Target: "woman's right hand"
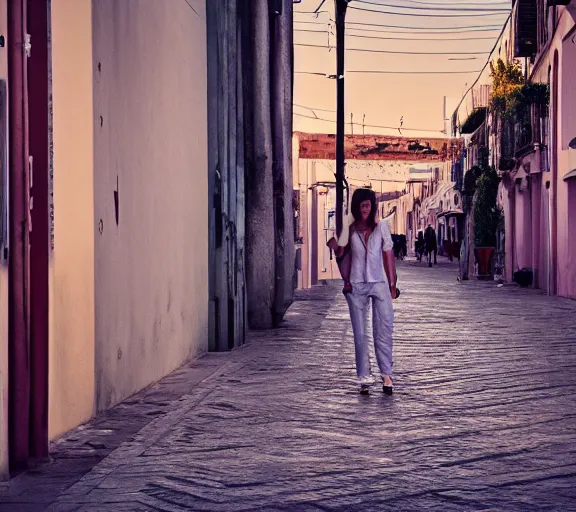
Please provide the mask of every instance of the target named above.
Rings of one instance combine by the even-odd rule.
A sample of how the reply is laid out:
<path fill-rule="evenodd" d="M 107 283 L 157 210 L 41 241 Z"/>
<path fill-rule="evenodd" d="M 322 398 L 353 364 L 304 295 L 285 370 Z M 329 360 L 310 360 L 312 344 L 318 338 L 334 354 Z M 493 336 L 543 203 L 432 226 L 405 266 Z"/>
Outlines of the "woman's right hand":
<path fill-rule="evenodd" d="M 327 242 L 327 246 L 332 250 L 336 252 L 339 249 L 337 240 L 333 237 Z"/>

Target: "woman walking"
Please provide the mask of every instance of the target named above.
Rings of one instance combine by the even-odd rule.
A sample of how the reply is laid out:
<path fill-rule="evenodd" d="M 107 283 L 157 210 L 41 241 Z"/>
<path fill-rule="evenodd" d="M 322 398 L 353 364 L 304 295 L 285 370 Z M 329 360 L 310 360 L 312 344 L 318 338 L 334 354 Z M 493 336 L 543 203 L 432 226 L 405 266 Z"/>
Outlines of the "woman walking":
<path fill-rule="evenodd" d="M 360 393 L 368 394 L 372 381 L 369 352 L 369 344 L 372 337 L 368 323 L 369 308 L 372 307 L 372 327 L 376 358 L 382 379 L 383 393 L 393 394 L 392 370 L 393 316 L 392 298 L 396 298 L 396 272 L 392 238 L 388 224 L 384 221 L 376 222 L 377 203 L 375 193 L 369 189 L 358 189 L 353 193 L 351 209 L 354 221 L 349 230 L 349 238 L 345 247 L 338 247 L 336 250 L 345 283 L 344 292 L 348 303 L 354 336 L 357 375 L 360 381 Z"/>

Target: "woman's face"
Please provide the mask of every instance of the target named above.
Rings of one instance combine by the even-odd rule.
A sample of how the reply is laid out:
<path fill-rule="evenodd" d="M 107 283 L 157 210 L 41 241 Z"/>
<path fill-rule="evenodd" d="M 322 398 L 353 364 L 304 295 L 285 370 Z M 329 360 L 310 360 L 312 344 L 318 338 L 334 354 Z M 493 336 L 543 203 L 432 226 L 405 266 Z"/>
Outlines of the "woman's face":
<path fill-rule="evenodd" d="M 366 221 L 369 217 L 371 212 L 372 206 L 372 204 L 370 200 L 366 200 L 360 203 L 360 210 L 361 216 L 363 221 Z"/>

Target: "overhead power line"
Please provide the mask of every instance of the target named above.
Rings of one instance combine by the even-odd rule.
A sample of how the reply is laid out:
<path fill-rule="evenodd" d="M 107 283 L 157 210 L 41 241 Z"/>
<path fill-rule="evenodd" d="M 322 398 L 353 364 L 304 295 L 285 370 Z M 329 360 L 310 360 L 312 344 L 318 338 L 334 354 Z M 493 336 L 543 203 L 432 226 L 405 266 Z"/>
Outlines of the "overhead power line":
<path fill-rule="evenodd" d="M 398 71 L 376 70 L 348 70 L 347 73 L 370 74 L 411 74 L 434 75 L 462 74 L 467 74 L 478 73 L 478 70 L 468 71 Z"/>
<path fill-rule="evenodd" d="M 455 27 L 420 27 L 414 26 L 394 25 L 373 23 L 353 22 L 347 21 L 346 25 L 348 29 L 376 32 L 389 32 L 370 29 L 363 29 L 355 28 L 354 26 L 370 27 L 393 28 L 413 30 L 424 31 L 419 33 L 431 34 L 436 33 L 440 34 L 447 33 L 455 33 L 478 32 L 491 31 L 495 32 L 501 30 L 502 26 L 501 24 L 489 25 L 475 25 Z M 322 26 L 326 27 L 326 26 L 335 23 L 331 20 L 325 22 L 317 21 L 306 21 L 294 20 L 294 23 Z M 398 32 L 390 32 L 394 33 Z"/>
<path fill-rule="evenodd" d="M 373 49 L 351 48 L 346 48 L 346 51 L 352 51 L 374 53 L 394 54 L 411 55 L 479 55 L 486 54 L 489 52 L 422 52 L 404 51 L 382 50 Z M 296 43 L 293 45 L 297 46 L 317 48 L 332 49 L 333 47 L 326 45 L 320 45 L 301 43 Z"/>
<path fill-rule="evenodd" d="M 501 24 L 487 25 L 475 25 L 455 27 L 419 27 L 415 26 L 393 25 L 372 23 L 360 22 L 353 22 L 347 21 L 345 25 L 362 26 L 369 26 L 391 28 L 395 28 L 415 30 L 429 30 L 433 29 L 439 31 L 445 32 L 466 31 L 471 31 L 501 30 L 502 26 Z M 320 22 L 312 22 L 323 25 L 327 23 Z"/>
<path fill-rule="evenodd" d="M 402 9 L 422 10 L 445 11 L 470 12 L 482 12 L 486 11 L 495 12 L 510 12 L 510 8 L 485 8 L 487 7 L 474 8 L 466 7 L 468 8 L 456 7 L 446 7 L 447 4 L 444 4 L 444 7 L 434 7 L 413 6 L 405 5 L 403 6 L 391 4 L 382 4 L 367 0 L 355 0 L 356 3 L 359 3 L 384 7 L 390 7 Z"/>
<path fill-rule="evenodd" d="M 489 64 L 491 60 L 492 55 L 497 47 L 500 40 L 506 29 L 507 25 L 511 18 L 511 14 L 510 13 L 501 30 L 500 34 L 496 40 L 492 49 L 489 54 L 488 58 L 485 64 L 482 69 L 478 73 L 478 75 L 476 79 L 473 83 L 467 90 L 460 101 L 458 105 L 455 109 L 455 113 L 459 109 L 468 93 L 474 88 L 480 79 L 482 74 Z"/>
<path fill-rule="evenodd" d="M 468 2 L 458 2 L 452 5 L 480 5 L 484 6 L 488 5 L 492 6 L 493 5 L 505 5 L 509 6 L 511 4 L 507 1 L 487 2 L 483 2 L 479 0 L 478 1 Z M 416 4 L 431 6 L 432 5 L 441 5 L 443 6 L 451 4 L 448 2 L 423 2 L 415 0 L 404 0 L 411 3 Z"/>
<path fill-rule="evenodd" d="M 311 21 L 306 21 L 294 20 L 294 23 L 302 24 L 306 24 L 319 25 L 325 26 L 330 24 L 329 22 Z"/>
<path fill-rule="evenodd" d="M 486 13 L 466 14 L 436 14 L 412 13 L 406 13 L 386 11 L 365 8 L 361 7 L 357 7 L 350 5 L 348 8 L 353 10 L 381 14 L 402 16 L 421 17 L 435 17 L 450 18 L 473 17 L 477 17 L 500 16 L 505 13 L 499 12 Z"/>
<path fill-rule="evenodd" d="M 352 124 L 356 126 L 363 126 L 369 128 L 374 128 L 394 130 L 398 131 L 398 127 L 375 125 L 356 122 L 346 123 L 348 125 Z M 325 119 L 323 118 L 304 115 L 305 114 L 294 113 L 294 115 L 300 117 L 319 121 L 332 123 L 336 123 L 336 120 Z M 427 128 L 409 128 L 401 127 L 402 131 L 425 131 L 429 132 L 444 133 L 440 130 L 436 130 Z"/>
<path fill-rule="evenodd" d="M 456 71 L 408 71 L 386 70 L 349 70 L 345 73 L 368 74 L 397 74 L 402 75 L 406 74 L 411 75 L 440 75 L 463 74 L 473 74 L 478 73 L 482 70 Z M 317 72 L 301 71 L 295 71 L 295 74 L 312 75 L 328 78 L 335 78 L 335 75 Z"/>
<path fill-rule="evenodd" d="M 418 38 L 396 37 L 371 36 L 346 33 L 347 37 L 358 38 L 363 38 L 377 40 L 385 40 L 408 41 L 462 41 L 485 40 L 494 40 L 493 36 L 454 38 Z M 325 30 L 297 29 L 293 29 L 297 32 L 314 33 L 323 35 L 327 35 L 329 32 Z"/>
<path fill-rule="evenodd" d="M 297 107 L 312 111 L 312 112 L 317 111 L 322 112 L 337 113 L 335 112 L 337 111 L 333 110 L 318 108 L 314 107 L 314 108 L 298 104 L 294 104 L 295 107 Z"/>
<path fill-rule="evenodd" d="M 381 40 L 388 40 L 411 41 L 461 41 L 484 40 L 493 40 L 494 38 L 489 36 L 479 37 L 452 38 L 405 38 L 407 37 L 399 38 L 390 37 L 374 36 L 369 36 L 353 34 L 347 34 L 347 37 L 363 38 Z M 324 34 L 327 32 L 323 32 Z"/>
<path fill-rule="evenodd" d="M 330 11 L 322 10 L 318 10 L 320 11 L 294 11 L 295 14 L 299 14 L 312 15 L 318 16 L 320 14 L 330 14 Z"/>
<path fill-rule="evenodd" d="M 502 0 L 494 2 L 483 2 L 480 0 L 469 2 L 462 2 L 458 1 L 455 5 L 479 5 L 477 4 L 486 5 L 509 5 L 509 1 Z M 411 3 L 425 5 L 431 5 L 438 4 L 438 2 L 423 2 L 416 0 L 404 0 Z M 440 5 L 449 5 L 449 2 L 444 2 Z"/>
<path fill-rule="evenodd" d="M 492 32 L 492 33 L 500 31 L 501 27 L 497 25 L 497 28 L 491 29 L 484 29 L 456 31 L 420 31 L 416 32 L 413 30 L 401 30 L 397 31 L 374 29 L 361 28 L 351 27 L 347 27 L 347 31 L 354 30 L 364 32 L 378 33 L 395 34 L 406 34 L 429 35 L 456 35 L 477 33 L 484 32 L 482 33 Z M 490 39 L 492 39 L 496 36 L 490 36 Z"/>

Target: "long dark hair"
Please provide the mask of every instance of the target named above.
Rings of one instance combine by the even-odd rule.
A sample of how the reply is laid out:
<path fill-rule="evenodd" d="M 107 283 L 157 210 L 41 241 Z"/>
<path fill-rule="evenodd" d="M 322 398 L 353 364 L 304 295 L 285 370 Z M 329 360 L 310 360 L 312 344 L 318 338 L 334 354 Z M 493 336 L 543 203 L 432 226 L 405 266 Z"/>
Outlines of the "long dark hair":
<path fill-rule="evenodd" d="M 359 188 L 354 191 L 352 198 L 351 212 L 356 221 L 360 221 L 362 218 L 360 208 L 361 203 L 367 200 L 371 201 L 371 211 L 367 220 L 367 223 L 370 228 L 374 228 L 376 225 L 376 219 L 375 221 L 377 210 L 376 195 L 371 189 L 363 188 Z"/>

